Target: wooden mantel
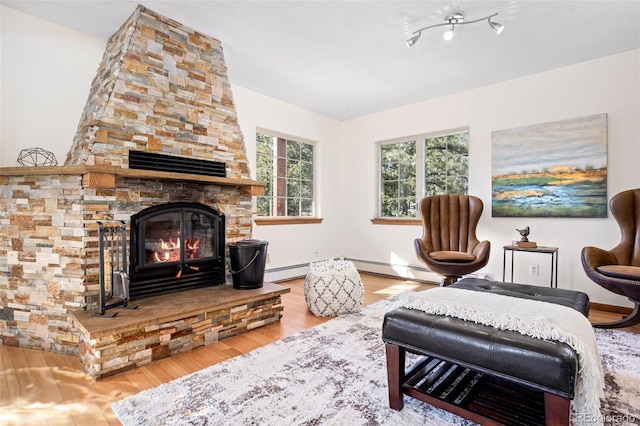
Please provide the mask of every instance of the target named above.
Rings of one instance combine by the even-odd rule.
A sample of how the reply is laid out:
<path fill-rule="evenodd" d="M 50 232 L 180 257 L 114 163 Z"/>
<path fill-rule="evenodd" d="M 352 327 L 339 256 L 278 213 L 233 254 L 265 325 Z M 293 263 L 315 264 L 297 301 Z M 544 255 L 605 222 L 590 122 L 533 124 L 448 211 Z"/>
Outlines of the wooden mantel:
<path fill-rule="evenodd" d="M 12 167 L 0 168 L 0 176 L 56 175 L 81 175 L 83 179 L 82 183 L 84 188 L 116 188 L 116 176 L 128 178 L 138 178 L 162 180 L 174 180 L 196 182 L 215 185 L 236 187 L 241 190 L 243 194 L 252 196 L 263 195 L 266 183 L 248 179 L 234 179 L 192 174 L 187 174 L 112 167 L 108 166 L 68 165 L 64 166 Z"/>

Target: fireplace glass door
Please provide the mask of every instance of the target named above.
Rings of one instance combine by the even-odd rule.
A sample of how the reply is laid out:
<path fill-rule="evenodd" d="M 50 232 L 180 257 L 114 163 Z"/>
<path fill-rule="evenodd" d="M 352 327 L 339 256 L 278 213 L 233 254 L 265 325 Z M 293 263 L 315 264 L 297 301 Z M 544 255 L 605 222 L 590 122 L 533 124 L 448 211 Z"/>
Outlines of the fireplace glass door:
<path fill-rule="evenodd" d="M 205 258 L 214 257 L 216 253 L 215 248 L 214 224 L 209 216 L 197 211 L 186 209 L 176 212 L 163 213 L 148 219 L 144 227 L 144 244 L 145 250 L 144 265 L 152 264 L 178 262 L 187 262 Z"/>
<path fill-rule="evenodd" d="M 225 243 L 224 216 L 207 206 L 195 203 L 171 203 L 149 208 L 132 217 L 131 236 L 131 256 L 130 269 L 132 298 L 138 294 L 145 296 L 184 290 L 190 288 L 224 284 L 224 250 Z"/>

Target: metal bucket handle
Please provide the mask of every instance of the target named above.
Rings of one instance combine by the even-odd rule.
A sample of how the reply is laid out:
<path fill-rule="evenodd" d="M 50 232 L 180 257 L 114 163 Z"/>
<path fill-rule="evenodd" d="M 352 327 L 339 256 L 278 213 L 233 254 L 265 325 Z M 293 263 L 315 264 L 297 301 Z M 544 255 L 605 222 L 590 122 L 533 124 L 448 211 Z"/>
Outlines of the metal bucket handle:
<path fill-rule="evenodd" d="M 248 264 L 238 271 L 233 271 L 230 267 L 230 272 L 234 275 L 239 273 L 243 271 L 251 265 L 256 259 L 259 255 L 260 253 L 260 249 L 257 249 L 254 256 Z"/>

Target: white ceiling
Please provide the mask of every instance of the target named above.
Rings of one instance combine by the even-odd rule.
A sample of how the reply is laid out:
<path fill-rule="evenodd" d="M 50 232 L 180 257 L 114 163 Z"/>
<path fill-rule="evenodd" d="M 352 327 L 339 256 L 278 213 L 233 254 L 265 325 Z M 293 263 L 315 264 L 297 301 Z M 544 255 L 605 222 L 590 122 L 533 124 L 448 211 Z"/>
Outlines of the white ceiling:
<path fill-rule="evenodd" d="M 338 119 L 346 119 L 621 52 L 640 48 L 640 0 L 521 0 L 499 1 L 460 0 L 442 1 L 303 1 L 262 1 L 80 0 L 0 0 L 1 4 L 106 40 L 131 14 L 139 4 L 222 41 L 230 82 Z M 442 34 L 447 28 L 441 27 L 424 32 L 420 40 L 410 49 L 404 43 L 416 29 L 444 22 L 444 17 L 455 12 L 463 13 L 468 21 L 494 13 L 500 14 L 492 20 L 505 26 L 503 33 L 497 36 L 484 21 L 458 27 L 453 41 L 443 41 Z"/>

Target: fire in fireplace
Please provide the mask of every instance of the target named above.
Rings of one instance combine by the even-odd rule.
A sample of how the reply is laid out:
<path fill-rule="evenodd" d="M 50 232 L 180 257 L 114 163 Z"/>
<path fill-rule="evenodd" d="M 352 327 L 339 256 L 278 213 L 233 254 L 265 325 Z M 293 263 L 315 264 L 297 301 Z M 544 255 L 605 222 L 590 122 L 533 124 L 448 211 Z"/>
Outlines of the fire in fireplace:
<path fill-rule="evenodd" d="M 131 299 L 139 298 L 197 288 L 223 284 L 225 277 L 225 217 L 216 210 L 199 203 L 177 202 L 150 207 L 131 217 L 130 293 Z"/>

